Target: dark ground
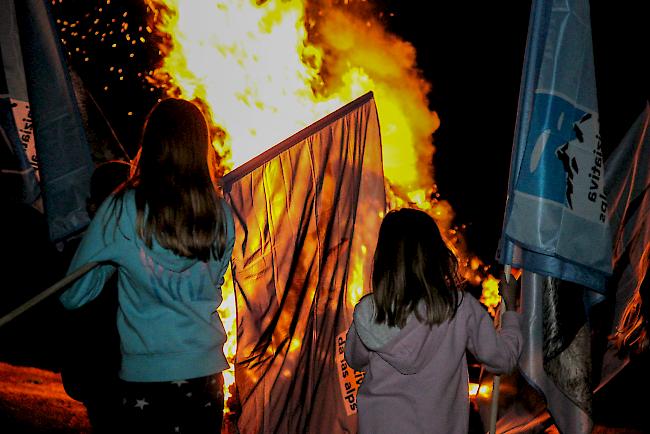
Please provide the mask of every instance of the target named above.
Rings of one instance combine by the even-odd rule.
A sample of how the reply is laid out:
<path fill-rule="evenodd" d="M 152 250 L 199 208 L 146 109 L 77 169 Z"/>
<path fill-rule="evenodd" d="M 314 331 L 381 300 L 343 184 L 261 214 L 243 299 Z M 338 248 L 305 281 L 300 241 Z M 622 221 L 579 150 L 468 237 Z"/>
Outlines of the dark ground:
<path fill-rule="evenodd" d="M 84 406 L 66 395 L 61 384 L 60 375 L 51 371 L 34 368 L 15 366 L 0 362 L 0 432 L 10 434 L 35 434 L 45 433 L 68 434 L 81 434 L 92 433 Z M 632 364 L 601 393 L 595 396 L 594 420 L 595 424 L 593 434 L 641 434 L 650 432 L 649 419 L 646 414 L 647 400 L 638 396 L 648 390 L 647 375 L 639 371 L 645 370 L 646 362 Z M 547 433 L 557 433 L 547 413 L 540 413 L 536 430 L 528 432 Z M 470 419 L 470 434 L 484 433 L 479 414 L 473 412 Z M 638 390 L 631 390 L 632 385 Z"/>

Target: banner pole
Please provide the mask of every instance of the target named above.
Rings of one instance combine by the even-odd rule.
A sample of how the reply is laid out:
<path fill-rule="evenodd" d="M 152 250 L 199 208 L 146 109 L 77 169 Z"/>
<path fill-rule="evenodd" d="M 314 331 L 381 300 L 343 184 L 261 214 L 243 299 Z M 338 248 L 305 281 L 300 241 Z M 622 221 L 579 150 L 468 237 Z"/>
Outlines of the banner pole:
<path fill-rule="evenodd" d="M 6 315 L 0 318 L 0 327 L 1 327 L 52 295 L 59 291 L 98 265 L 98 262 L 91 262 L 84 265 L 66 276 L 36 296 L 26 302 Z"/>
<path fill-rule="evenodd" d="M 498 403 L 500 383 L 500 375 L 493 375 L 493 381 L 489 425 L 488 434 L 496 434 L 496 425 L 498 413 Z M 511 265 L 507 264 L 504 267 L 504 271 L 506 282 L 509 281 L 511 270 Z M 503 302 L 502 300 L 497 313 L 497 321 L 499 325 L 501 322 L 501 316 L 503 312 Z"/>

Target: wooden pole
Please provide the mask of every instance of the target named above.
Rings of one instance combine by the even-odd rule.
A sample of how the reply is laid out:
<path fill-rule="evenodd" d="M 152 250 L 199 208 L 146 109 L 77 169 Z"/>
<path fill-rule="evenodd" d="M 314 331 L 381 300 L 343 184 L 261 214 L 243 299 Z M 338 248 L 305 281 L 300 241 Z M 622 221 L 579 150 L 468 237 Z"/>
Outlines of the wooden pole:
<path fill-rule="evenodd" d="M 500 381 L 500 375 L 494 375 L 493 378 L 492 398 L 491 403 L 489 425 L 488 434 L 496 434 L 496 425 L 498 413 L 498 404 Z M 504 265 L 504 272 L 506 281 L 508 281 L 510 277 L 511 269 L 511 265 Z M 503 302 L 502 300 L 497 313 L 498 317 L 498 323 L 501 324 L 501 317 L 503 310 Z"/>
<path fill-rule="evenodd" d="M 96 262 L 91 262 L 82 266 L 73 272 L 69 274 L 36 296 L 29 300 L 0 319 L 0 328 L 26 311 L 57 292 L 64 288 L 71 283 L 79 278 L 99 264 Z"/>

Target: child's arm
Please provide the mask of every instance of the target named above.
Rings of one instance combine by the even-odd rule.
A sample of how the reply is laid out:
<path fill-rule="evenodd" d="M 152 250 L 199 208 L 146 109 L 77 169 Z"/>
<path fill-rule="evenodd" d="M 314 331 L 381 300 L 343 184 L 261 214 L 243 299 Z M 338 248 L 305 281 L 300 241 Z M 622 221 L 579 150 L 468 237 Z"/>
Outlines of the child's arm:
<path fill-rule="evenodd" d="M 519 290 L 519 285 L 517 280 L 511 274 L 507 279 L 503 273 L 499 282 L 499 292 L 501 295 L 507 311 L 516 311 L 517 305 L 517 294 Z"/>
<path fill-rule="evenodd" d="M 345 359 L 352 368 L 358 371 L 366 370 L 365 368 L 369 362 L 369 351 L 362 342 L 358 335 L 353 321 L 347 333 L 345 348 Z"/>
<path fill-rule="evenodd" d="M 520 315 L 513 310 L 511 299 L 507 311 L 503 313 L 500 332 L 495 330 L 493 320 L 473 297 L 467 297 L 471 311 L 468 321 L 468 350 L 476 357 L 479 362 L 483 363 L 488 371 L 494 373 L 504 373 L 512 371 L 516 366 L 522 350 L 523 342 L 520 323 Z"/>
<path fill-rule="evenodd" d="M 107 199 L 102 205 L 88 227 L 68 269 L 68 274 L 90 262 L 103 262 L 78 279 L 60 296 L 60 300 L 66 309 L 74 309 L 80 307 L 94 299 L 98 296 L 107 280 L 112 276 L 116 269 L 114 265 L 106 261 L 105 254 L 110 244 L 107 238 L 111 238 L 114 230 L 114 223 L 109 212 L 112 206 Z"/>

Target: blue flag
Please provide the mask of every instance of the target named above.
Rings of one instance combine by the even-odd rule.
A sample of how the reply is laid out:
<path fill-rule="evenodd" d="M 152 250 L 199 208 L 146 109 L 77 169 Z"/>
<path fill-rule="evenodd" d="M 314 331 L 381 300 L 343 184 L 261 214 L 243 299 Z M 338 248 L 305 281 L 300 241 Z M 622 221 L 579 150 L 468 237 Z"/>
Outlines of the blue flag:
<path fill-rule="evenodd" d="M 607 219 L 607 201 L 604 191 L 604 164 L 600 138 L 589 8 L 588 0 L 533 1 L 510 172 L 509 189 L 503 231 L 498 255 L 499 262 L 532 272 L 580 284 L 600 292 L 604 292 L 606 279 L 611 273 L 611 243 Z"/>
<path fill-rule="evenodd" d="M 520 373 L 535 389 L 543 394 L 547 409 L 561 433 L 587 434 L 592 431 L 591 407 L 592 397 L 590 371 L 591 361 L 590 334 L 585 312 L 576 311 L 574 301 L 584 300 L 587 307 L 604 297 L 607 276 L 611 275 L 611 240 L 608 223 L 608 204 L 604 191 L 604 161 L 600 138 L 589 6 L 589 0 L 533 0 L 511 161 L 508 196 L 498 256 L 500 262 L 523 270 L 521 282 L 521 310 L 525 345 L 519 360 Z M 576 284 L 592 290 L 576 291 Z"/>
<path fill-rule="evenodd" d="M 40 186 L 51 241 L 61 241 L 88 225 L 89 219 L 86 209 L 86 199 L 89 194 L 89 183 L 94 165 L 69 73 L 54 24 L 49 12 L 49 2 L 42 0 L 14 0 L 24 73 L 29 101 L 26 119 L 32 121 L 38 169 L 40 173 Z"/>
<path fill-rule="evenodd" d="M 0 133 L 3 150 L 0 160 L 3 186 L 13 193 L 8 197 L 42 210 L 41 194 L 38 176 L 38 168 L 33 136 L 33 123 L 30 114 L 26 80 L 24 71 L 16 13 L 13 0 L 0 0 L 0 8 L 3 12 L 0 16 Z"/>

